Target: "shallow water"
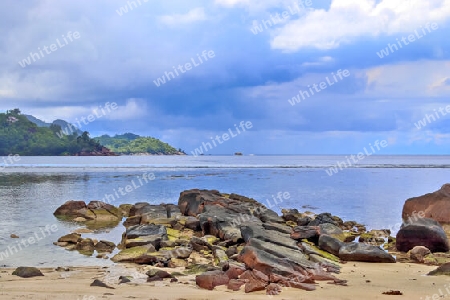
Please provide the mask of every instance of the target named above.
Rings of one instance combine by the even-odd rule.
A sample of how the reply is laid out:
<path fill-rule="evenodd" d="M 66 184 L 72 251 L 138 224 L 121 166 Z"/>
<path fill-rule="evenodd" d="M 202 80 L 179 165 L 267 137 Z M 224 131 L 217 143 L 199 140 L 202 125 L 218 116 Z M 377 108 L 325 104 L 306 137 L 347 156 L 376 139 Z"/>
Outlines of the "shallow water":
<path fill-rule="evenodd" d="M 0 173 L 0 202 L 2 206 L 0 213 L 0 264 L 11 266 L 26 265 L 37 266 L 80 265 L 103 265 L 112 263 L 108 260 L 84 256 L 75 251 L 71 252 L 51 244 L 61 236 L 78 227 L 76 224 L 58 221 L 53 215 L 55 208 L 69 200 L 99 200 L 107 198 L 114 205 L 125 203 L 148 202 L 156 204 L 163 203 L 177 203 L 180 191 L 193 188 L 215 189 L 228 193 L 232 192 L 251 197 L 269 206 L 280 214 L 281 208 L 296 208 L 302 211 L 327 212 L 340 216 L 343 220 L 355 220 L 372 228 L 389 228 L 395 232 L 400 225 L 402 205 L 406 199 L 436 190 L 450 178 L 449 158 L 444 156 L 437 157 L 411 156 L 367 157 L 364 165 L 341 170 L 332 176 L 327 175 L 325 168 L 333 165 L 338 160 L 343 162 L 344 157 L 312 156 L 252 156 L 236 157 L 230 156 L 218 157 L 214 156 L 196 157 L 179 156 L 173 157 L 138 156 L 128 157 L 22 157 L 18 163 L 7 167 Z M 120 225 L 115 228 L 95 234 L 84 234 L 82 236 L 108 240 L 119 243 L 124 226 Z M 40 239 L 27 247 L 18 245 L 22 238 L 27 239 L 37 235 Z M 273 200 L 277 194 L 289 192 L 290 198 L 276 205 Z M 56 225 L 57 231 L 44 235 L 46 226 Z M 154 174 L 154 180 L 144 182 L 141 176 Z M 10 233 L 18 234 L 21 239 L 10 239 Z M 134 181 L 134 186 L 130 192 L 124 192 L 127 185 L 133 186 Z"/>

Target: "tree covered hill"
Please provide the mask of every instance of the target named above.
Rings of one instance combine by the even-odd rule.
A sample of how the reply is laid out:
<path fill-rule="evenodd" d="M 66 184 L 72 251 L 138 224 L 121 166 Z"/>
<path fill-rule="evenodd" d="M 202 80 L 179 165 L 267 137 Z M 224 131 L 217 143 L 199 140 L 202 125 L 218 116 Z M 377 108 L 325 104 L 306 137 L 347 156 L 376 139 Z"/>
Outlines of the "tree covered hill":
<path fill-rule="evenodd" d="M 143 137 L 130 133 L 126 133 L 121 135 L 116 135 L 112 137 L 108 135 L 103 135 L 99 137 L 95 138 L 98 142 L 108 148 L 112 151 L 118 154 L 132 155 L 133 154 L 142 154 L 165 155 L 184 155 L 185 153 L 180 149 L 177 150 L 168 144 L 163 142 L 158 139 L 151 137 Z"/>
<path fill-rule="evenodd" d="M 89 133 L 85 131 L 80 135 L 75 132 L 69 135 L 61 134 L 61 126 L 52 123 L 49 127 L 40 127 L 29 120 L 26 116 L 22 115 L 19 109 L 15 109 L 0 114 L 0 156 L 12 154 L 40 156 L 51 155 L 57 156 L 62 155 L 111 155 L 110 151 L 104 147 L 95 140 L 89 137 Z"/>

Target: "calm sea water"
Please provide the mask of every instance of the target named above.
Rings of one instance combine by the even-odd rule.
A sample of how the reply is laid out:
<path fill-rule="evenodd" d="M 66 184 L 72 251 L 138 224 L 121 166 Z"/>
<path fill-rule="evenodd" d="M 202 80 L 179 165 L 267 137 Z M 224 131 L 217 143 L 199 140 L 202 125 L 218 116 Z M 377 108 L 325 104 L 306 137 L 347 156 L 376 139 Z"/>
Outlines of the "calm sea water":
<path fill-rule="evenodd" d="M 372 228 L 389 228 L 395 231 L 401 221 L 401 212 L 404 201 L 408 198 L 437 190 L 450 179 L 450 156 L 370 156 L 351 168 L 345 168 L 332 176 L 328 175 L 325 170 L 346 158 L 339 156 L 204 156 L 200 157 L 184 156 L 122 156 L 118 157 L 21 157 L 20 161 L 0 169 L 0 265 L 17 266 L 105 265 L 112 263 L 108 260 L 86 257 L 76 252 L 70 252 L 51 244 L 61 236 L 80 226 L 59 221 L 52 215 L 56 208 L 68 200 L 101 200 L 108 194 L 112 205 L 145 201 L 153 203 L 177 203 L 179 192 L 191 188 L 214 189 L 228 193 L 233 192 L 254 198 L 264 203 L 272 203 L 272 196 L 287 192 L 292 196 L 272 208 L 279 213 L 282 208 L 296 208 L 302 211 L 329 212 L 347 220 L 355 220 Z M 82 236 L 108 240 L 119 243 L 124 226 L 120 225 L 115 228 Z M 155 179 L 147 182 L 137 179 L 145 174 L 154 174 Z M 19 245 L 20 241 L 34 236 L 34 244 L 27 243 Z M 134 182 L 135 187 L 129 192 L 118 192 Z M 17 234 L 21 239 L 10 239 L 12 233 Z M 52 225 L 56 232 L 44 231 Z"/>

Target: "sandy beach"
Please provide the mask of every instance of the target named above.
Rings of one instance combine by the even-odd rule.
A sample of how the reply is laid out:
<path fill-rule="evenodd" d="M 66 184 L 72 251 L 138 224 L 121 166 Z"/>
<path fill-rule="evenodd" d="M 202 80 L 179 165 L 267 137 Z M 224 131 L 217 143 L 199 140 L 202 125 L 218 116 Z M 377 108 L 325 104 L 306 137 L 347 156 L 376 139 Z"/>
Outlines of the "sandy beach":
<path fill-rule="evenodd" d="M 70 271 L 59 272 L 51 268 L 40 269 L 45 276 L 30 278 L 26 279 L 11 275 L 14 269 L 10 268 L 0 270 L 0 299 L 89 299 L 148 299 L 171 300 L 182 299 L 197 300 L 212 299 L 216 300 L 263 299 L 273 298 L 286 300 L 295 299 L 402 299 L 425 299 L 439 293 L 440 288 L 442 296 L 437 299 L 446 299 L 450 297 L 445 288 L 450 284 L 450 278 L 445 276 L 423 276 L 437 267 L 409 263 L 381 264 L 350 262 L 343 265 L 342 271 L 338 278 L 348 280 L 348 286 L 338 286 L 319 281 L 317 290 L 309 292 L 297 289 L 285 288 L 279 296 L 267 296 L 264 291 L 245 294 L 242 287 L 240 291 L 235 292 L 227 290 L 225 286 L 217 287 L 214 291 L 202 290 L 195 285 L 195 275 L 179 277 L 179 282 L 170 284 L 170 281 L 146 283 L 145 267 L 128 264 L 122 264 L 107 268 L 101 267 L 70 267 Z M 115 289 L 89 286 L 96 279 L 100 279 Z M 133 276 L 133 282 L 124 284 L 118 284 L 119 275 Z M 385 295 L 381 294 L 390 290 L 398 290 L 402 292 L 402 296 Z"/>

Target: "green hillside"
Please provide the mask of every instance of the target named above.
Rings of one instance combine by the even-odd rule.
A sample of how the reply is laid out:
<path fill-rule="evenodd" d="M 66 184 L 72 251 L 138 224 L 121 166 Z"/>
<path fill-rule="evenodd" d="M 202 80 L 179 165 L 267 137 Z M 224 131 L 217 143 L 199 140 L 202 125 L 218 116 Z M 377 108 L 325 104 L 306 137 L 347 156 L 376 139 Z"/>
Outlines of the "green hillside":
<path fill-rule="evenodd" d="M 62 134 L 60 126 L 53 124 L 49 127 L 39 127 L 22 114 L 18 108 L 4 113 L 0 113 L 0 156 L 12 154 L 40 156 L 49 155 L 57 156 L 62 155 L 89 155 L 89 153 L 99 153 L 95 155 L 101 155 L 100 153 L 105 153 L 105 149 L 96 141 L 90 138 L 88 132 L 83 132 L 80 136 L 76 133 L 69 135 Z"/>
<path fill-rule="evenodd" d="M 180 149 L 177 150 L 168 144 L 163 142 L 158 139 L 151 137 L 143 137 L 130 133 L 126 133 L 121 135 L 116 135 L 112 137 L 108 135 L 103 135 L 99 137 L 95 138 L 98 142 L 108 148 L 112 151 L 118 154 L 130 155 L 133 154 L 142 154 L 165 155 L 184 155 L 185 153 Z"/>

